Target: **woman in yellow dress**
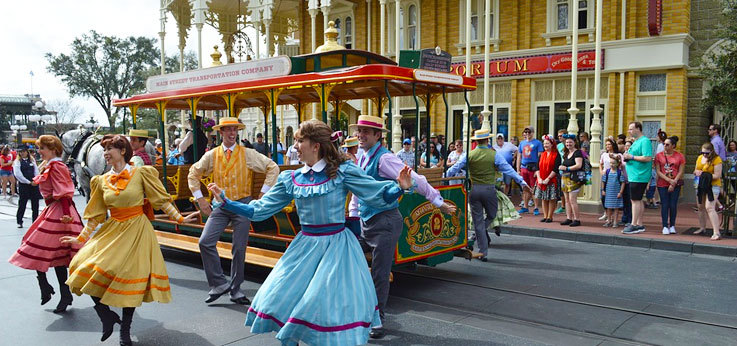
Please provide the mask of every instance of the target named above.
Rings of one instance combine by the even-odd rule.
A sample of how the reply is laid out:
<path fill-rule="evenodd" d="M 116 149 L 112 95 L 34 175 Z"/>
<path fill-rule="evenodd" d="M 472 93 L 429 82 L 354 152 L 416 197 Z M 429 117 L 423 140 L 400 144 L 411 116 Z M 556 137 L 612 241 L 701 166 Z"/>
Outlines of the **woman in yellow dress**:
<path fill-rule="evenodd" d="M 85 243 L 69 265 L 70 276 L 66 283 L 76 295 L 89 294 L 95 303 L 94 307 L 103 325 L 102 342 L 112 334 L 115 323 L 120 323 L 120 345 L 131 345 L 130 330 L 134 309 L 144 302 L 155 301 L 166 304 L 172 299 L 166 267 L 150 219 L 154 216 L 151 207 L 165 211 L 170 218 L 181 223 L 185 220 L 172 204 L 171 200 L 158 176 L 157 170 L 151 166 L 133 167 L 128 164 L 133 153 L 129 142 L 123 135 L 106 135 L 100 143 L 104 148 L 104 157 L 113 170 L 91 179 L 91 195 L 83 216 L 88 222 L 79 237 L 62 237 L 62 243 L 71 244 Z M 124 308 L 122 321 L 117 313 L 110 310 L 109 306 Z M 90 238 L 90 234 L 101 222 L 103 226 Z M 105 221 L 108 209 L 111 217 Z"/>

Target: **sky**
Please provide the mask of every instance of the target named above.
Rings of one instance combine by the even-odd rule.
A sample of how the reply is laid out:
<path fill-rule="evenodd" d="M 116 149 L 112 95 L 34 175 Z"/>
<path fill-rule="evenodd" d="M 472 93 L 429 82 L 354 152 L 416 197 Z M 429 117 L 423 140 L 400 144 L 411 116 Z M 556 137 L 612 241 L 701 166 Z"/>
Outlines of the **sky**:
<path fill-rule="evenodd" d="M 66 88 L 60 79 L 47 72 L 48 64 L 44 56 L 47 52 L 56 55 L 60 53 L 69 54 L 72 40 L 93 29 L 101 34 L 121 37 L 136 36 L 144 36 L 158 39 L 160 28 L 159 14 L 160 0 L 126 0 L 122 1 L 102 0 L 29 0 L 25 1 L 2 1 L 3 18 L 0 22 L 0 45 L 4 51 L 0 56 L 0 94 L 20 95 L 30 93 L 39 94 L 45 101 L 70 99 Z M 107 125 L 107 120 L 101 107 L 91 98 L 76 97 L 71 101 L 85 109 L 85 122 L 92 114 L 97 121 Z M 203 29 L 203 66 L 208 66 L 213 44 L 221 46 L 219 33 L 206 24 Z M 178 52 L 178 37 L 175 21 L 169 13 L 166 25 L 165 48 L 168 57 Z M 197 29 L 191 27 L 185 51 L 197 52 Z M 29 75 L 32 70 L 34 76 Z"/>

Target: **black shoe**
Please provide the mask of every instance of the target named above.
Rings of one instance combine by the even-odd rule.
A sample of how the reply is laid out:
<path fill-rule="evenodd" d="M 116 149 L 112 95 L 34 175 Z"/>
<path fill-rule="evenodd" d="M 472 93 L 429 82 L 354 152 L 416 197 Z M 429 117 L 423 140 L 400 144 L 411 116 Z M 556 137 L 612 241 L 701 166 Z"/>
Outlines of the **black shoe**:
<path fill-rule="evenodd" d="M 114 325 L 121 322 L 120 316 L 116 313 L 110 310 L 108 306 L 103 304 L 98 304 L 93 307 L 97 313 L 103 326 L 102 336 L 100 341 L 104 341 L 110 337 L 113 332 Z"/>
<path fill-rule="evenodd" d="M 371 329 L 369 334 L 370 338 L 375 339 L 379 339 L 383 338 L 386 334 L 383 328 L 383 327 L 379 328 L 373 328 Z"/>
<path fill-rule="evenodd" d="M 543 223 L 547 222 L 547 218 L 544 218 L 539 221 L 542 223 Z"/>
<path fill-rule="evenodd" d="M 23 228 L 23 224 L 21 223 L 19 223 L 17 227 L 18 228 Z"/>
<path fill-rule="evenodd" d="M 124 311 L 123 318 L 121 323 L 119 341 L 119 346 L 132 346 L 132 341 L 130 335 L 130 330 L 133 316 L 132 312 L 129 316 Z"/>
<path fill-rule="evenodd" d="M 68 306 L 72 304 L 73 298 L 73 297 L 67 286 L 65 285 L 64 287 L 60 288 L 61 294 L 61 299 L 58 304 L 55 310 L 52 311 L 55 313 L 60 313 L 65 312 Z"/>
<path fill-rule="evenodd" d="M 483 257 L 482 257 L 479 259 L 483 262 L 488 262 L 488 258 L 485 256 Z"/>
<path fill-rule="evenodd" d="M 251 302 L 248 298 L 244 296 L 245 297 L 234 298 L 230 298 L 231 302 L 242 305 L 250 305 L 251 303 Z"/>
<path fill-rule="evenodd" d="M 548 223 L 552 223 L 553 222 L 552 218 L 549 218 L 544 222 Z"/>
<path fill-rule="evenodd" d="M 568 225 L 572 224 L 573 221 L 569 219 L 566 219 L 566 220 L 560 223 L 560 225 Z"/>
<path fill-rule="evenodd" d="M 228 291 L 228 290 L 223 291 L 223 292 L 215 294 L 209 294 L 209 296 L 205 301 L 205 303 L 212 303 L 223 295 L 229 292 Z"/>
<path fill-rule="evenodd" d="M 496 236 L 500 236 L 501 232 L 501 230 L 500 226 L 495 226 L 497 227 L 494 227 L 495 234 Z"/>
<path fill-rule="evenodd" d="M 581 225 L 581 224 L 580 220 L 576 220 L 572 222 L 569 225 L 569 227 L 576 227 Z"/>
<path fill-rule="evenodd" d="M 37 276 L 38 281 L 41 292 L 41 305 L 43 305 L 50 301 L 51 297 L 55 292 L 52 286 L 47 281 L 45 276 Z"/>

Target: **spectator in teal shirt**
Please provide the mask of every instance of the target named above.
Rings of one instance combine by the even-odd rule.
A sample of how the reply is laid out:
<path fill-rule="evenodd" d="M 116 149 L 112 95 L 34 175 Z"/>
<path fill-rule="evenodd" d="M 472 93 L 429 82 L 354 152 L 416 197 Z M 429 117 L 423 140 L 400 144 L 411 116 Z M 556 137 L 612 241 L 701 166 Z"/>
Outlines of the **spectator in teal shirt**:
<path fill-rule="evenodd" d="M 652 172 L 652 162 L 653 154 L 651 140 L 642 134 L 642 124 L 639 122 L 630 122 L 628 132 L 636 140 L 623 156 L 626 163 L 626 169 L 630 187 L 630 198 L 632 202 L 632 223 L 624 229 L 622 233 L 629 234 L 641 233 L 645 231 L 642 221 L 642 217 L 644 210 L 644 205 L 642 199 L 651 178 Z"/>

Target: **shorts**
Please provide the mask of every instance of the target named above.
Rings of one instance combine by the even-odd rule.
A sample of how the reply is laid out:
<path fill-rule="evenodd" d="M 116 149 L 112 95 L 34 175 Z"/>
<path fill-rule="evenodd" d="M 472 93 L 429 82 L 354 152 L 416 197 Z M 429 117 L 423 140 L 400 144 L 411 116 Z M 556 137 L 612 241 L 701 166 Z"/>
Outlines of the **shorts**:
<path fill-rule="evenodd" d="M 630 199 L 633 201 L 641 201 L 643 197 L 644 193 L 648 186 L 648 183 L 635 182 L 631 182 L 629 183 L 630 195 Z"/>
<path fill-rule="evenodd" d="M 531 171 L 526 168 L 521 168 L 521 170 L 520 175 L 521 175 L 523 179 L 527 184 L 531 188 L 535 187 L 537 179 L 534 176 L 535 171 Z"/>
<path fill-rule="evenodd" d="M 503 181 L 506 186 L 509 186 L 511 184 L 512 180 L 512 176 L 505 174 L 503 174 Z"/>
<path fill-rule="evenodd" d="M 721 186 L 712 186 L 712 191 L 715 198 L 716 200 L 720 194 L 721 190 Z"/>
<path fill-rule="evenodd" d="M 7 170 L 0 170 L 0 177 L 4 177 L 11 176 L 12 174 L 12 172 Z"/>

